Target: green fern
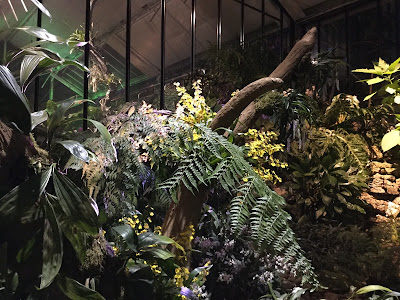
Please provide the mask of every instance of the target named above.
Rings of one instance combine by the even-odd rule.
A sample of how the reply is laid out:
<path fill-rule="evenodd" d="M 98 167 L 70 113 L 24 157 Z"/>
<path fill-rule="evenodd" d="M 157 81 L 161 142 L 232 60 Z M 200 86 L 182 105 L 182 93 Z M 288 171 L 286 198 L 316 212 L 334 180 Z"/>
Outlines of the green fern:
<path fill-rule="evenodd" d="M 271 190 L 267 185 L 254 171 L 250 164 L 245 160 L 242 148 L 236 146 L 220 135 L 201 124 L 195 124 L 195 129 L 201 137 L 190 151 L 185 153 L 180 165 L 172 177 L 159 185 L 158 189 L 166 189 L 170 191 L 175 199 L 178 186 L 181 181 L 190 191 L 194 192 L 199 182 L 214 186 L 218 184 L 228 192 L 235 195 L 231 201 L 230 210 L 231 225 L 234 232 L 238 233 L 245 225 L 250 224 L 253 240 L 260 249 L 265 248 L 274 253 L 284 255 L 287 260 L 301 262 L 296 264 L 296 270 L 302 277 L 304 282 L 308 282 L 318 285 L 311 263 L 305 257 L 297 242 L 293 232 L 289 226 L 290 217 L 288 213 L 283 210 L 284 199 Z"/>

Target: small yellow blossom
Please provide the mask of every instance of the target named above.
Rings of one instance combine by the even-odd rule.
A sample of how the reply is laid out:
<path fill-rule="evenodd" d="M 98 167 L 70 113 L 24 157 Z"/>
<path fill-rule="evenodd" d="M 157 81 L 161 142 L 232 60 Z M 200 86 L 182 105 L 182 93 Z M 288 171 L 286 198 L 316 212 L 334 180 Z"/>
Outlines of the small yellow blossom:
<path fill-rule="evenodd" d="M 278 135 L 274 132 L 270 132 L 258 131 L 255 129 L 249 129 L 247 133 L 244 134 L 246 141 L 245 145 L 248 150 L 247 155 L 248 158 L 252 159 L 253 166 L 255 172 L 265 181 L 270 181 L 275 183 L 282 181 L 280 177 L 271 169 L 264 167 L 268 165 L 272 167 L 282 168 L 286 168 L 287 164 L 280 161 L 273 156 L 274 153 L 283 151 L 284 144 L 274 144 L 273 142 L 277 140 Z M 245 182 L 249 180 L 244 179 Z"/>

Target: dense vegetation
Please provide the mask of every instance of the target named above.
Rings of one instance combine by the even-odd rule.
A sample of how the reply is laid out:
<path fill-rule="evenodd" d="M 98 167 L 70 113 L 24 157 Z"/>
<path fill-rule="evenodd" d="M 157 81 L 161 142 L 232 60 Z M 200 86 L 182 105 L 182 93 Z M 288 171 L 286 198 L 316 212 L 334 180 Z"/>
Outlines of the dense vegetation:
<path fill-rule="evenodd" d="M 273 54 L 260 65 L 256 59 L 261 45 L 250 45 L 245 51 L 234 48 L 223 49 L 227 55 L 216 55 L 212 50 L 200 79 L 186 85 L 175 83 L 177 103 L 168 103 L 173 110 L 157 110 L 149 103 L 129 103 L 111 109 L 107 97 L 99 100 L 98 120 L 90 119 L 91 131 L 78 134 L 76 128 L 83 117 L 72 109 L 88 102 L 95 107 L 97 101 L 70 99 L 56 103 L 49 101 L 45 110 L 31 113 L 25 93 L 28 85 L 39 75 L 61 67 L 73 67 L 90 71 L 77 61 L 65 59 L 47 48 L 29 45 L 0 66 L 0 178 L 4 180 L 0 190 L 0 299 L 240 299 L 318 299 L 331 297 L 353 299 L 364 296 L 373 299 L 397 299 L 400 284 L 398 222 L 400 202 L 388 195 L 399 195 L 396 145 L 400 144 L 400 133 L 393 117 L 400 102 L 400 86 L 397 74 L 400 69 L 400 59 L 390 64 L 381 59 L 370 69 L 355 70 L 354 74 L 365 73 L 374 75 L 365 82 L 377 88 L 361 102 L 353 95 L 341 94 L 334 83 L 341 63 L 330 58 L 329 52 L 310 59 L 308 54 L 315 41 L 315 29 L 311 29 L 295 46 L 301 55 L 291 54 L 275 69 Z M 76 51 L 85 44 L 77 31 L 68 41 L 54 36 L 44 29 L 25 27 L 19 29 L 43 40 L 39 44 L 64 43 Z M 113 74 L 103 75 L 97 84 L 112 88 Z M 92 60 L 92 76 L 106 64 L 100 60 Z M 9 69 L 10 63 L 20 67 L 18 82 Z M 391 189 L 373 185 L 375 178 L 390 184 Z M 378 188 L 384 189 L 385 199 L 375 200 Z M 379 204 L 385 216 L 375 217 Z M 371 167 L 380 164 L 377 172 Z M 367 201 L 367 194 L 375 201 Z"/>

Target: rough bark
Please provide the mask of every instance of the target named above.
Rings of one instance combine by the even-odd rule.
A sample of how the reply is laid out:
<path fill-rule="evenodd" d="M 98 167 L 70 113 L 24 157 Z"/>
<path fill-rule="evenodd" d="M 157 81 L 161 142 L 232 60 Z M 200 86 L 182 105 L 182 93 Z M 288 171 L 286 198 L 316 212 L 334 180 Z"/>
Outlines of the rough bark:
<path fill-rule="evenodd" d="M 162 234 L 168 236 L 178 241 L 181 233 L 188 229 L 191 224 L 196 228 L 197 225 L 200 219 L 203 203 L 205 203 L 207 197 L 208 187 L 203 185 L 199 186 L 199 191 L 194 195 L 181 183 L 178 195 L 179 201 L 177 205 L 175 202 L 171 202 L 162 226 Z M 190 249 L 191 245 L 180 245 L 185 249 Z"/>
<path fill-rule="evenodd" d="M 284 61 L 272 72 L 270 76 L 256 81 L 250 84 L 238 92 L 238 94 L 234 97 L 219 111 L 210 125 L 213 130 L 222 127 L 229 127 L 236 118 L 240 115 L 237 126 L 249 126 L 253 121 L 257 119 L 257 112 L 254 100 L 259 96 L 268 91 L 279 87 L 283 82 L 293 71 L 304 55 L 311 51 L 314 45 L 316 37 L 316 28 L 312 28 L 301 40 L 297 42 Z M 208 190 L 207 186 L 202 186 L 194 196 L 182 183 L 178 197 L 178 203 L 172 202 L 171 203 L 162 226 L 163 234 L 175 239 L 179 238 L 179 234 L 187 229 L 190 224 L 197 225 L 201 214 L 202 206 L 206 199 Z"/>
<path fill-rule="evenodd" d="M 317 35 L 317 29 L 314 27 L 306 33 L 302 39 L 297 42 L 287 56 L 269 76 L 269 78 L 280 78 L 283 82 L 289 77 L 296 68 L 306 54 L 310 52 L 314 47 Z M 245 132 L 249 129 L 251 125 L 255 123 L 260 116 L 262 112 L 256 108 L 256 103 L 254 100 L 257 98 L 253 98 L 251 103 L 240 113 L 239 119 L 233 133 L 241 133 Z"/>
<path fill-rule="evenodd" d="M 245 87 L 240 91 L 227 103 L 219 110 L 217 115 L 210 124 L 210 128 L 214 130 L 220 127 L 229 127 L 233 122 L 250 103 L 255 99 L 263 94 L 280 86 L 284 82 L 278 78 L 267 77 L 258 80 L 251 83 Z"/>

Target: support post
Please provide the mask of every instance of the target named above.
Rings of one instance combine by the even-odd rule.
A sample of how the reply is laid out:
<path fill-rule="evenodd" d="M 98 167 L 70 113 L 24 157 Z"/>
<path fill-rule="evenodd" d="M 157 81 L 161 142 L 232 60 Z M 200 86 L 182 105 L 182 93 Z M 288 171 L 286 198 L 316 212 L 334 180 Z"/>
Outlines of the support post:
<path fill-rule="evenodd" d="M 349 14 L 347 9 L 345 12 L 345 37 L 346 49 L 345 47 L 346 53 L 347 71 L 348 75 L 350 70 L 350 68 L 349 70 L 350 62 L 350 45 L 349 28 Z"/>
<path fill-rule="evenodd" d="M 126 10 L 127 8 L 126 17 L 126 59 L 125 66 L 126 70 L 125 77 L 125 101 L 128 102 L 130 101 L 130 92 L 131 70 L 131 17 L 131 0 L 125 0 L 127 1 L 127 5 Z"/>
<path fill-rule="evenodd" d="M 40 83 L 40 78 L 38 75 L 35 79 L 34 101 L 34 105 L 33 109 L 35 112 L 39 110 Z M 39 9 L 37 9 L 37 27 L 39 27 L 39 29 L 42 25 L 42 11 Z M 42 3 L 42 0 L 39 0 L 40 3 Z M 37 38 L 37 42 L 38 41 L 41 39 Z"/>
<path fill-rule="evenodd" d="M 161 58 L 160 79 L 160 109 L 164 109 L 165 107 L 165 93 L 164 89 L 165 83 L 165 37 L 166 15 L 166 0 L 161 0 Z"/>
<path fill-rule="evenodd" d="M 395 18 L 396 28 L 396 50 L 395 57 L 399 57 L 398 50 L 400 46 L 400 25 L 399 18 L 398 14 L 396 14 L 397 18 Z M 398 12 L 400 8 L 400 0 L 395 0 L 395 11 Z"/>
<path fill-rule="evenodd" d="M 244 24 L 244 11 L 245 5 L 244 1 L 246 0 L 241 0 L 241 20 L 240 37 L 240 45 L 244 50 L 245 45 L 245 41 Z"/>
<path fill-rule="evenodd" d="M 318 31 L 317 32 L 317 43 L 318 53 L 321 53 L 321 23 L 322 22 L 318 21 L 317 26 Z"/>
<path fill-rule="evenodd" d="M 193 79 L 195 68 L 195 61 L 196 41 L 196 0 L 192 0 L 191 20 L 191 71 L 192 81 Z"/>
<path fill-rule="evenodd" d="M 284 60 L 283 59 L 283 11 L 281 7 L 280 9 L 280 61 Z"/>
<path fill-rule="evenodd" d="M 265 0 L 261 0 L 261 28 L 262 40 L 264 39 L 265 25 Z"/>
<path fill-rule="evenodd" d="M 381 47 L 383 47 L 384 38 L 383 38 L 381 33 L 382 29 L 382 21 L 381 23 L 382 17 L 382 9 L 381 0 L 376 0 L 376 15 L 377 19 L 376 24 L 377 42 L 377 57 L 380 57 L 381 55 L 381 50 L 380 52 Z"/>
<path fill-rule="evenodd" d="M 217 13 L 218 14 L 217 19 L 217 49 L 220 50 L 222 46 L 222 0 L 218 0 Z"/>
<path fill-rule="evenodd" d="M 84 47 L 84 63 L 85 67 L 89 68 L 90 50 L 90 44 L 89 46 L 90 39 L 91 17 L 91 0 L 86 0 L 86 5 L 85 28 L 85 42 L 88 42 L 87 43 Z M 84 75 L 83 86 L 84 84 L 83 98 L 88 101 L 89 95 L 89 73 L 84 71 Z M 88 126 L 88 103 L 87 101 L 83 103 L 83 130 L 87 130 Z"/>

